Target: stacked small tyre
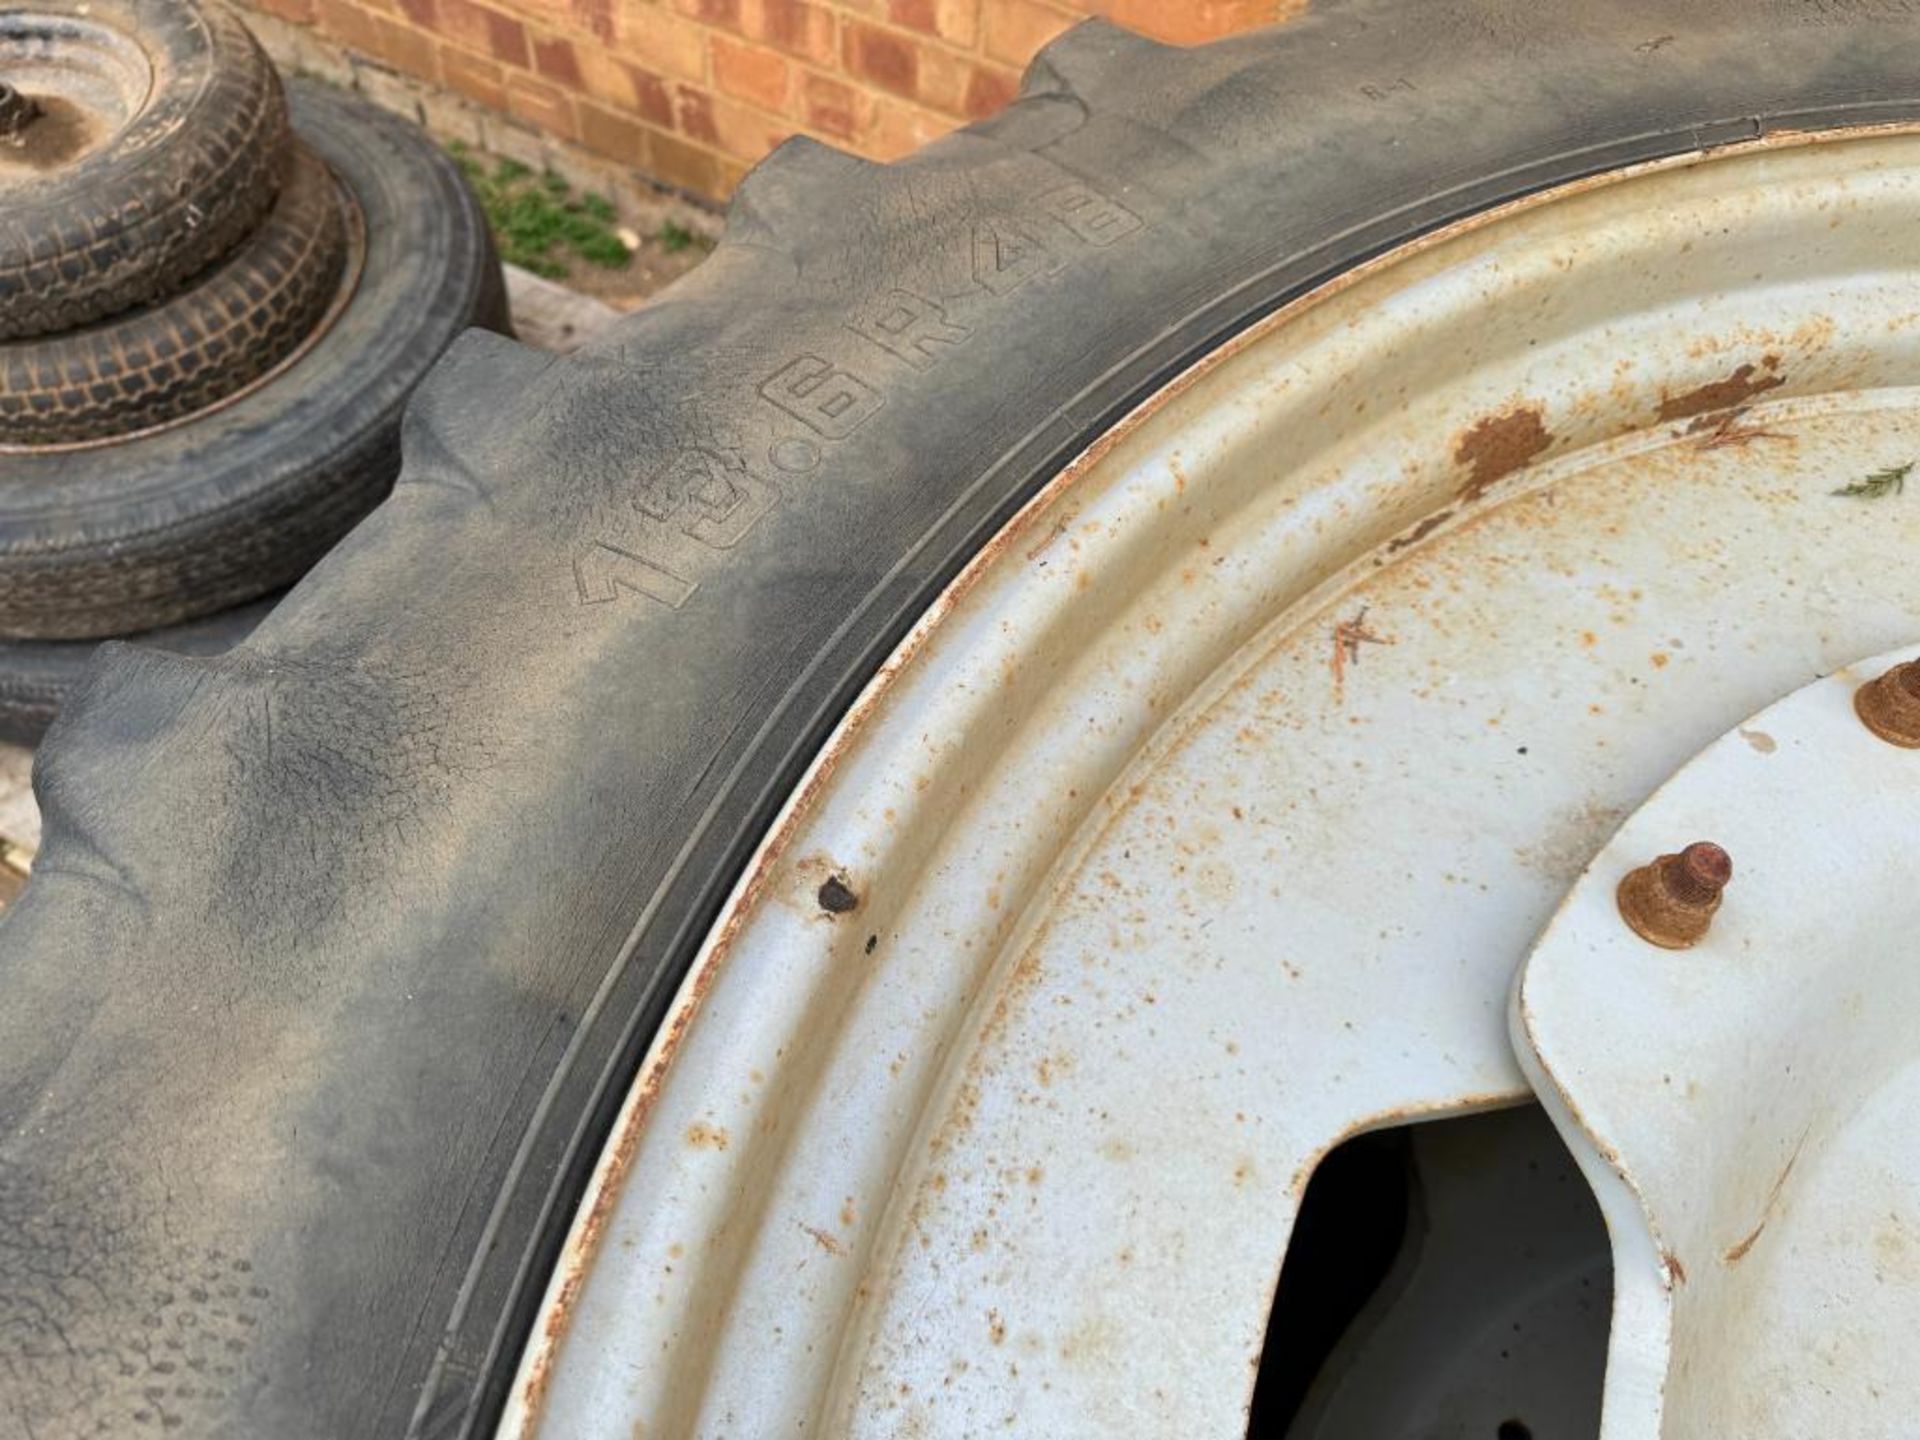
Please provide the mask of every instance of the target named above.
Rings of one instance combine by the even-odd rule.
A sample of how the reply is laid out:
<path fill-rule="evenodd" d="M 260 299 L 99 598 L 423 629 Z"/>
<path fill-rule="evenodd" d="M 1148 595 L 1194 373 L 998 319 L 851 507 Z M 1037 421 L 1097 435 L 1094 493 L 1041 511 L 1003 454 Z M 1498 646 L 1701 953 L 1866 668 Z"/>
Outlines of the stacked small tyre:
<path fill-rule="evenodd" d="M 124 636 L 191 653 L 220 652 L 241 640 L 272 601 L 385 495 L 399 467 L 399 420 L 408 395 L 455 336 L 472 325 L 507 330 L 505 287 L 482 214 L 451 161 L 418 130 L 342 92 L 296 80 L 284 86 L 251 34 L 230 10 L 189 0 L 28 0 L 27 9 L 0 10 L 0 738 L 31 742 L 44 730 L 102 638 Z"/>

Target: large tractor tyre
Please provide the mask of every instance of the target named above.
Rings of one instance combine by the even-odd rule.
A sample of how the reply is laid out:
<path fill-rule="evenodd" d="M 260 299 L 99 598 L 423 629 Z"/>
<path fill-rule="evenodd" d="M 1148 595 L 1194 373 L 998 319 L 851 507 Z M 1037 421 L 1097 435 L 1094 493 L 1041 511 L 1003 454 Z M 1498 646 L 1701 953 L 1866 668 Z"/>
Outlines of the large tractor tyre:
<path fill-rule="evenodd" d="M 350 247 L 350 217 L 338 183 L 323 160 L 303 144 L 296 146 L 288 178 L 272 210 L 255 232 L 213 270 L 177 295 L 77 330 L 0 344 L 0 445 L 36 446 L 107 440 L 190 416 L 246 388 L 295 351 L 310 336 L 338 295 Z"/>
<path fill-rule="evenodd" d="M 37 744 L 83 676 L 101 641 L 0 641 L 0 741 L 29 746 Z M 226 652 L 244 639 L 272 608 L 274 596 L 241 607 L 149 633 L 125 637 L 127 642 L 184 655 L 214 655 Z"/>
<path fill-rule="evenodd" d="M 0 280 L 0 340 L 54 333 L 171 295 L 234 248 L 268 212 L 285 171 L 288 113 L 277 74 L 238 16 L 221 4 L 176 0 L 34 0 L 0 19 Z"/>
<path fill-rule="evenodd" d="M 302 141 L 338 180 L 365 253 L 348 256 L 331 309 L 281 363 L 207 411 L 100 444 L 0 448 L 0 635 L 18 639 L 84 639 L 151 630 L 242 604 L 292 582 L 385 495 L 399 466 L 399 424 L 407 397 L 454 338 L 470 326 L 507 329 L 504 279 L 480 207 L 452 161 L 418 129 L 325 85 L 293 84 L 294 119 Z"/>
<path fill-rule="evenodd" d="M 1281 29 L 1183 52 L 1090 22 L 1046 49 L 1008 110 L 888 167 L 792 141 L 743 182 L 725 241 L 702 267 L 581 354 L 556 358 L 486 334 L 458 342 L 408 407 L 402 476 L 391 498 L 308 575 L 241 647 L 212 660 L 110 646 L 44 745 L 36 779 L 47 831 L 31 885 L 0 931 L 0 1413 L 21 1433 L 74 1436 L 154 1418 L 204 1436 L 489 1435 L 592 1166 L 692 954 L 829 729 L 945 584 L 1035 491 L 1156 389 L 1265 315 L 1444 225 L 1581 177 L 1766 136 L 1920 120 L 1920 58 L 1897 6 L 1625 3 L 1603 9 L 1520 0 L 1347 0 Z"/>

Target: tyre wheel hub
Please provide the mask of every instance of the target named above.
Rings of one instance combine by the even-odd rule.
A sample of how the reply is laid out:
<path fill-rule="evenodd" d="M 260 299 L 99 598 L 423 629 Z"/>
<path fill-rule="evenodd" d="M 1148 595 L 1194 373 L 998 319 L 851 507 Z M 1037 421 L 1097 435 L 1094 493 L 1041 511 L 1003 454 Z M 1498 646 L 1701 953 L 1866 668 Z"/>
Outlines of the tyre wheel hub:
<path fill-rule="evenodd" d="M 22 11 L 0 16 L 0 118 L 0 184 L 63 168 L 104 146 L 140 109 L 153 87 L 153 65 L 139 44 L 116 29 L 75 16 Z"/>
<path fill-rule="evenodd" d="M 0 82 L 0 139 L 17 144 L 27 125 L 42 113 L 36 103 L 7 84 Z"/>

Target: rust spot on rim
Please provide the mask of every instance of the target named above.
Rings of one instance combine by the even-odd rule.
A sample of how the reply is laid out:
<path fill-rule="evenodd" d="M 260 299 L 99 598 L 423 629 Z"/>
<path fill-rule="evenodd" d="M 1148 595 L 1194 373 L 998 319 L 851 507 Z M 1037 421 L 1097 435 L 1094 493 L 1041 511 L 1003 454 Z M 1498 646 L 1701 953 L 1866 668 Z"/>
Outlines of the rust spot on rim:
<path fill-rule="evenodd" d="M 1366 625 L 1367 607 L 1362 606 L 1350 620 L 1336 622 L 1332 633 L 1333 649 L 1330 664 L 1333 679 L 1336 703 L 1343 701 L 1345 673 L 1348 666 L 1358 664 L 1362 644 L 1383 645 L 1395 642 L 1368 629 Z"/>
<path fill-rule="evenodd" d="M 724 1151 L 730 1146 L 730 1136 L 725 1128 L 709 1125 L 703 1122 L 698 1122 L 688 1127 L 685 1136 L 686 1143 L 691 1148 Z"/>
<path fill-rule="evenodd" d="M 1523 404 L 1500 414 L 1481 419 L 1461 435 L 1454 446 L 1454 459 L 1469 470 L 1468 479 L 1459 492 L 1461 501 L 1469 503 L 1479 500 L 1492 485 L 1524 466 L 1550 446 L 1553 437 L 1543 422 L 1542 411 L 1538 404 Z"/>
<path fill-rule="evenodd" d="M 836 1257 L 843 1256 L 846 1252 L 839 1240 L 826 1230 L 799 1221 L 799 1228 L 811 1238 L 825 1252 Z"/>
<path fill-rule="evenodd" d="M 1389 553 L 1397 553 L 1420 542 L 1449 519 L 1454 512 L 1450 509 L 1444 509 L 1425 518 L 1409 530 L 1390 542 L 1387 548 Z"/>
<path fill-rule="evenodd" d="M 1780 358 L 1776 353 L 1763 356 L 1759 366 L 1749 363 L 1742 364 L 1724 379 L 1702 385 L 1680 395 L 1664 397 L 1658 412 L 1659 422 L 1671 422 L 1736 407 L 1747 403 L 1755 396 L 1783 385 L 1786 378 L 1779 370 Z"/>
<path fill-rule="evenodd" d="M 1768 430 L 1743 423 L 1749 409 L 1743 406 L 1721 412 L 1711 412 L 1694 420 L 1686 429 L 1687 435 L 1696 435 L 1695 447 L 1702 450 L 1714 450 L 1730 447 L 1745 448 L 1756 440 L 1791 441 L 1793 437 L 1782 432 Z"/>
<path fill-rule="evenodd" d="M 1662 1250 L 1661 1261 L 1667 1276 L 1667 1288 L 1670 1290 L 1686 1283 L 1687 1273 L 1679 1257 L 1670 1250 Z"/>

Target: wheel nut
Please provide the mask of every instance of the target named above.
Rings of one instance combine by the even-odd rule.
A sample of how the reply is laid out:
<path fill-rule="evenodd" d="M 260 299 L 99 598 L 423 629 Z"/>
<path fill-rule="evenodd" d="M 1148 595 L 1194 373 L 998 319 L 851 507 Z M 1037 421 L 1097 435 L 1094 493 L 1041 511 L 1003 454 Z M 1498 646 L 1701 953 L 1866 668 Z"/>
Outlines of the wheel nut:
<path fill-rule="evenodd" d="M 1855 693 L 1855 709 L 1863 723 L 1879 738 L 1905 748 L 1920 748 L 1920 661 L 1912 661 L 1892 668 L 1878 678 L 1860 687 Z"/>
<path fill-rule="evenodd" d="M 1732 861 L 1724 849 L 1709 842 L 1694 842 L 1679 853 L 1662 856 L 1626 875 L 1617 890 L 1619 912 L 1636 933 L 1651 943 L 1669 949 L 1687 949 L 1704 935 L 1721 903 L 1723 890 L 1732 878 Z"/>
<path fill-rule="evenodd" d="M 0 80 L 0 138 L 10 138 L 16 136 L 40 113 L 37 104 L 5 82 Z"/>

